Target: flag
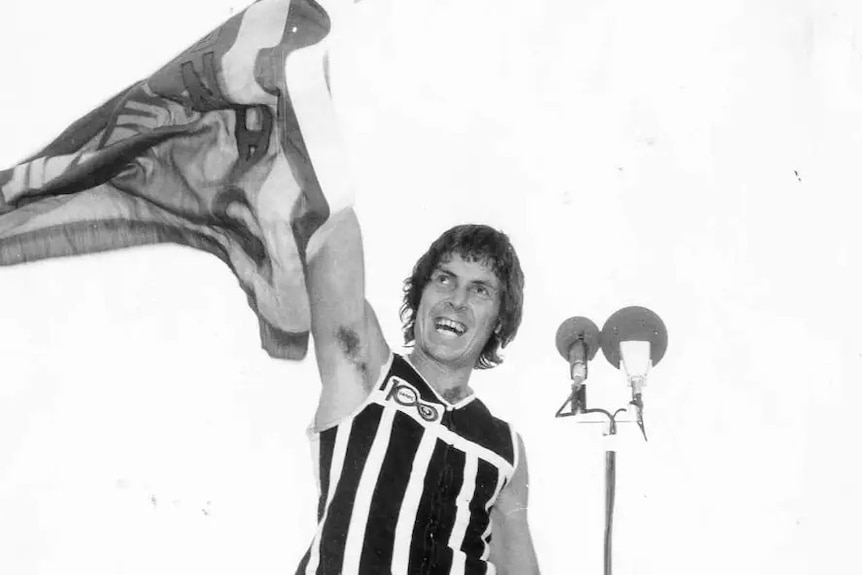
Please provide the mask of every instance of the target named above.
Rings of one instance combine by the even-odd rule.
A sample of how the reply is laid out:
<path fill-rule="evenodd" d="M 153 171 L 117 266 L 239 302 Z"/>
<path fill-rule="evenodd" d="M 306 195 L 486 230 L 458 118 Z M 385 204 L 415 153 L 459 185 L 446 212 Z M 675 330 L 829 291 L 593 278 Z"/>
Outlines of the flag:
<path fill-rule="evenodd" d="M 310 315 L 304 275 L 309 241 L 326 221 L 352 201 L 338 184 L 324 194 L 316 163 L 327 163 L 328 138 L 334 121 L 324 70 L 323 41 L 331 29 L 328 14 L 313 0 L 259 0 L 224 23 L 148 78 L 127 88 L 73 124 L 45 148 L 14 167 L 0 172 L 0 265 L 11 265 L 38 260 L 170 241 L 209 252 L 224 261 L 235 274 L 259 320 L 262 346 L 273 358 L 302 359 L 307 350 Z M 324 152 L 311 154 L 312 143 Z"/>

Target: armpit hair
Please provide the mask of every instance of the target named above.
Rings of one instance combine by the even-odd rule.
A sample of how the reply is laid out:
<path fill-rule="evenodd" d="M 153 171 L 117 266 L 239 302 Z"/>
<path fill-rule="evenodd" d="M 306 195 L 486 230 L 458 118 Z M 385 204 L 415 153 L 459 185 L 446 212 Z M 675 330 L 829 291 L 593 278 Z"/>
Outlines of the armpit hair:
<path fill-rule="evenodd" d="M 356 331 L 343 326 L 340 326 L 337 332 L 336 337 L 339 347 L 349 362 L 354 365 L 362 377 L 363 384 L 366 388 L 371 384 L 368 380 L 368 366 L 362 355 L 362 342 Z"/>

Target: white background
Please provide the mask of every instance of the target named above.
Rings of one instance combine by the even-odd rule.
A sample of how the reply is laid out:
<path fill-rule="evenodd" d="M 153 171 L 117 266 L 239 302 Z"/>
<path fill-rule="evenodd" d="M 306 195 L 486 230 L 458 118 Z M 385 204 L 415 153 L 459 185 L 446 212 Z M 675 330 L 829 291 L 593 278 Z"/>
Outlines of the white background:
<path fill-rule="evenodd" d="M 368 294 L 391 344 L 399 345 L 400 285 L 416 258 L 441 231 L 457 222 L 482 221 L 508 232 L 519 251 L 527 279 L 524 323 L 501 368 L 475 375 L 475 388 L 497 413 L 515 423 L 527 442 L 531 475 L 531 523 L 544 573 L 601 573 L 604 454 L 600 428 L 552 418 L 568 392 L 566 367 L 554 348 L 555 327 L 569 315 L 587 315 L 599 324 L 623 305 L 642 304 L 661 314 L 671 334 L 667 355 L 652 373 L 646 397 L 648 445 L 629 424 L 622 429 L 614 537 L 616 574 L 734 574 L 851 572 L 858 559 L 860 382 L 859 159 L 862 152 L 862 10 L 852 0 L 681 1 L 367 0 L 334 23 L 332 84 L 353 173 L 367 256 Z M 0 269 L 0 572 L 13 574 L 120 573 L 292 573 L 313 531 L 315 491 L 306 436 L 319 387 L 312 357 L 298 364 L 272 360 L 259 347 L 256 320 L 228 267 L 206 253 L 161 246 Z M 0 16 L 0 166 L 13 165 L 112 94 L 157 68 L 245 5 L 231 0 L 5 1 Z M 620 375 L 599 357 L 591 367 L 591 390 L 623 389 Z"/>

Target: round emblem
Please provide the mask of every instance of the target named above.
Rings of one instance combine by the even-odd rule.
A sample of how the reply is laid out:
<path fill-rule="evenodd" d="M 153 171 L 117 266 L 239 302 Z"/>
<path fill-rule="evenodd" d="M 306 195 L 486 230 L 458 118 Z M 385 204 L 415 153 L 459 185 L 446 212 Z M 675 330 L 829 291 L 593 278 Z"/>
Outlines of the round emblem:
<path fill-rule="evenodd" d="M 437 410 L 433 407 L 427 404 L 419 403 L 417 405 L 417 409 L 421 417 L 427 421 L 434 421 L 438 418 L 438 414 Z"/>
<path fill-rule="evenodd" d="M 410 406 L 416 404 L 418 400 L 418 396 L 416 391 L 410 387 L 406 386 L 398 386 L 395 391 L 395 398 L 397 402 L 403 405 Z"/>

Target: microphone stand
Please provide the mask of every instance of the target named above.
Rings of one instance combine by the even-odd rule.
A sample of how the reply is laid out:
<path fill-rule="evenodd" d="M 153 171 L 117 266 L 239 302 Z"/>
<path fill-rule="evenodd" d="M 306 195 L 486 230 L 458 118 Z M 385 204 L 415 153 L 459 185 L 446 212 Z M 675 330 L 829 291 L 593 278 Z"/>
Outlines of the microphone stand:
<path fill-rule="evenodd" d="M 616 312 L 607 320 L 599 335 L 594 325 L 588 318 L 578 317 L 570 318 L 563 322 L 558 330 L 556 339 L 557 349 L 570 366 L 572 389 L 570 396 L 557 412 L 556 417 L 566 417 L 590 413 L 600 413 L 608 418 L 608 429 L 605 437 L 614 437 L 617 432 L 617 415 L 628 411 L 622 407 L 612 413 L 603 409 L 588 409 L 586 405 L 586 394 L 587 364 L 595 352 L 587 354 L 591 345 L 601 344 L 601 348 L 607 360 L 615 367 L 624 371 L 633 395 L 628 405 L 633 409 L 633 416 L 646 442 L 647 438 L 643 416 L 644 406 L 642 392 L 649 369 L 660 361 L 667 347 L 667 331 L 662 321 L 654 312 L 639 306 L 629 306 Z M 616 480 L 616 449 L 611 441 L 606 441 L 605 458 L 605 508 L 604 575 L 611 575 L 612 563 L 612 530 Z"/>

